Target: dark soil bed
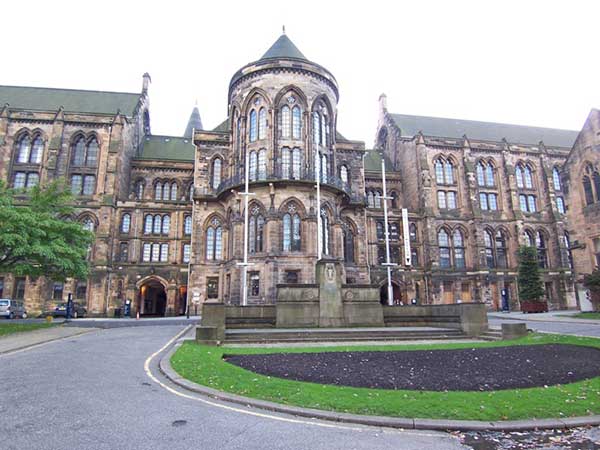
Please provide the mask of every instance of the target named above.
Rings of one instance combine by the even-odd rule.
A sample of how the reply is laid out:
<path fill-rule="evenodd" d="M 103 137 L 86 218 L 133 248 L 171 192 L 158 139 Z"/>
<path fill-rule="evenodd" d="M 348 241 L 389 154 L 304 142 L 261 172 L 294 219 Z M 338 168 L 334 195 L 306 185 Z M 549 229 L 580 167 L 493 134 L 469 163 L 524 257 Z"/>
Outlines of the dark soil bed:
<path fill-rule="evenodd" d="M 556 344 L 447 350 L 298 353 L 285 353 L 223 356 L 227 362 L 257 373 L 286 379 L 336 385 L 385 389 L 399 389 L 441 391 L 483 391 L 544 386 L 563 384 L 600 376 L 600 350 L 590 347 Z"/>

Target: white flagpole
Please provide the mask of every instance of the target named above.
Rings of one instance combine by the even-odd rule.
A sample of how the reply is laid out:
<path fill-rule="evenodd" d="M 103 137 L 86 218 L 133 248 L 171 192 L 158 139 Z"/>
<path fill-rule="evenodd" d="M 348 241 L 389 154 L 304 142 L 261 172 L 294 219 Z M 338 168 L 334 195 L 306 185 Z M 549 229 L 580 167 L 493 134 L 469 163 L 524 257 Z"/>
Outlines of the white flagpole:
<path fill-rule="evenodd" d="M 321 156 L 319 153 L 319 147 L 317 142 L 315 145 L 316 157 L 315 161 L 316 181 L 316 193 L 317 197 L 316 201 L 317 205 L 317 260 L 320 260 L 322 257 L 322 227 L 320 211 L 320 206 L 321 202 L 320 197 L 320 188 L 321 166 Z"/>
<path fill-rule="evenodd" d="M 382 174 L 383 194 L 384 220 L 385 243 L 386 249 L 386 261 L 385 265 L 387 270 L 387 281 L 388 303 L 389 307 L 393 305 L 393 291 L 391 281 L 391 267 L 397 265 L 390 262 L 390 248 L 389 243 L 388 220 L 387 200 L 388 200 L 387 192 L 386 187 L 385 164 L 384 156 L 382 154 Z"/>
<path fill-rule="evenodd" d="M 249 203 L 249 196 L 254 194 L 249 193 L 249 152 L 245 148 L 245 192 L 241 194 L 244 196 L 244 242 L 243 263 L 238 263 L 238 265 L 242 266 L 242 281 L 241 279 L 242 297 L 241 302 L 242 306 L 247 306 L 247 301 L 248 290 L 247 283 L 247 269 L 250 264 L 248 262 L 248 231 L 249 213 L 248 209 Z"/>

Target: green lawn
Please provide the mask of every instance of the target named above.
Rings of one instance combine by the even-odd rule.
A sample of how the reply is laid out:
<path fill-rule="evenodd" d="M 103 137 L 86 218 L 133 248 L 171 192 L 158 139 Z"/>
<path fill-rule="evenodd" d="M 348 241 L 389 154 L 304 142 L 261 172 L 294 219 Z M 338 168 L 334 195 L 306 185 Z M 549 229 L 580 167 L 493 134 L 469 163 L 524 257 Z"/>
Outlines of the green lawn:
<path fill-rule="evenodd" d="M 567 316 L 570 317 L 581 319 L 585 319 L 600 320 L 600 312 L 585 312 L 576 314 L 572 315 Z"/>
<path fill-rule="evenodd" d="M 222 358 L 223 354 L 254 354 L 258 353 L 338 351 L 447 349 L 557 343 L 592 346 L 600 349 L 600 339 L 553 335 L 532 335 L 515 341 L 401 346 L 347 346 L 315 348 L 229 348 L 202 346 L 191 342 L 185 342 L 171 358 L 172 367 L 183 377 L 200 384 L 216 389 L 254 398 L 310 408 L 360 414 L 421 418 L 488 420 L 512 420 L 528 418 L 542 418 L 580 416 L 600 413 L 600 377 L 566 385 L 490 392 L 442 392 L 375 389 L 344 387 L 286 380 L 257 374 L 225 362 Z"/>
<path fill-rule="evenodd" d="M 16 333 L 23 332 L 31 331 L 39 329 L 47 328 L 58 325 L 51 323 L 14 323 L 7 320 L 3 321 L 0 318 L 0 337 Z"/>

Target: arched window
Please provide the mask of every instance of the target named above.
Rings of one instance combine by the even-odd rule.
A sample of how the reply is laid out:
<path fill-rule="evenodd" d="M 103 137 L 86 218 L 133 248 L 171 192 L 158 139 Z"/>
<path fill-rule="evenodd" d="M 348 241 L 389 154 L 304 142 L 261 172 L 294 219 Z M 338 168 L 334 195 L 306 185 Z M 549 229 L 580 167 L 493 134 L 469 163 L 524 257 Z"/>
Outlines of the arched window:
<path fill-rule="evenodd" d="M 392 191 L 391 196 L 391 208 L 393 209 L 397 209 L 398 207 L 398 196 L 396 192 L 394 191 Z"/>
<path fill-rule="evenodd" d="M 438 158 L 434 163 L 434 167 L 436 179 L 436 184 L 454 184 L 454 168 L 453 164 L 450 160 L 444 161 L 442 158 Z"/>
<path fill-rule="evenodd" d="M 82 224 L 83 228 L 88 231 L 93 232 L 94 232 L 95 228 L 95 224 L 93 220 L 89 217 L 87 217 L 83 219 Z"/>
<path fill-rule="evenodd" d="M 93 138 L 87 142 L 86 166 L 91 167 L 95 167 L 97 164 L 98 156 L 98 152 L 99 148 L 97 140 Z"/>
<path fill-rule="evenodd" d="M 380 191 L 375 191 L 374 194 L 374 207 L 376 208 L 380 208 L 382 207 L 381 203 L 381 199 L 382 195 Z"/>
<path fill-rule="evenodd" d="M 151 215 L 146 215 L 144 219 L 144 234 L 151 234 L 153 229 L 153 216 Z"/>
<path fill-rule="evenodd" d="M 518 189 L 519 188 L 523 188 L 524 186 L 523 174 L 523 170 L 520 164 L 518 166 L 517 164 L 515 171 L 515 175 Z"/>
<path fill-rule="evenodd" d="M 600 175 L 598 172 L 594 172 L 592 176 L 594 185 L 594 189 L 596 197 L 596 199 L 597 201 L 600 197 Z"/>
<path fill-rule="evenodd" d="M 451 267 L 450 243 L 448 234 L 445 229 L 441 228 L 438 232 L 438 245 L 439 249 L 440 259 L 439 263 L 441 268 L 447 268 Z"/>
<path fill-rule="evenodd" d="M 135 196 L 137 200 L 141 200 L 143 199 L 144 191 L 144 182 L 140 180 L 141 181 L 137 181 L 135 185 Z"/>
<path fill-rule="evenodd" d="M 290 127 L 291 121 L 290 109 L 286 104 L 281 108 L 280 117 L 280 129 L 281 137 L 286 139 L 290 139 L 291 131 Z"/>
<path fill-rule="evenodd" d="M 564 198 L 560 196 L 557 196 L 556 199 L 556 205 L 557 209 L 560 214 L 565 214 L 566 210 L 564 200 Z"/>
<path fill-rule="evenodd" d="M 345 184 L 348 184 L 348 171 L 347 166 L 343 165 L 341 165 L 340 168 L 340 177 L 341 181 Z"/>
<path fill-rule="evenodd" d="M 488 163 L 486 167 L 485 176 L 485 180 L 486 186 L 491 187 L 495 186 L 494 173 L 493 167 L 491 163 Z"/>
<path fill-rule="evenodd" d="M 217 189 L 219 185 L 221 182 L 222 166 L 222 162 L 221 158 L 216 158 L 213 160 L 212 169 L 212 185 L 213 189 Z"/>
<path fill-rule="evenodd" d="M 254 207 L 252 211 L 249 220 L 249 252 L 251 254 L 263 251 L 263 245 L 264 217 L 260 213 L 259 207 Z"/>
<path fill-rule="evenodd" d="M 236 147 L 238 151 L 239 152 L 241 148 L 241 135 L 242 131 L 241 122 L 241 118 L 238 117 L 237 121 L 236 136 Z"/>
<path fill-rule="evenodd" d="M 525 187 L 530 189 L 533 188 L 533 177 L 531 168 L 529 166 L 525 166 L 524 171 L 524 177 Z"/>
<path fill-rule="evenodd" d="M 184 234 L 187 235 L 191 235 L 192 231 L 192 216 L 190 215 L 186 215 L 184 219 Z"/>
<path fill-rule="evenodd" d="M 409 226 L 409 230 L 410 240 L 412 242 L 416 242 L 417 240 L 417 228 L 415 224 L 413 223 L 412 222 Z"/>
<path fill-rule="evenodd" d="M 375 208 L 375 204 L 374 195 L 373 191 L 368 191 L 367 196 L 367 203 L 369 208 Z"/>
<path fill-rule="evenodd" d="M 170 217 L 169 215 L 165 215 L 162 219 L 162 227 L 161 231 L 163 235 L 168 235 L 170 231 Z"/>
<path fill-rule="evenodd" d="M 525 245 L 530 247 L 534 246 L 534 242 L 535 242 L 533 235 L 531 231 L 526 230 L 524 234 Z"/>
<path fill-rule="evenodd" d="M 250 124 L 249 137 L 250 142 L 253 142 L 257 140 L 257 114 L 255 110 L 253 109 L 250 113 L 249 120 Z"/>
<path fill-rule="evenodd" d="M 313 113 L 313 142 L 322 146 L 328 146 L 330 143 L 330 123 L 328 115 L 328 109 L 322 101 L 317 104 Z"/>
<path fill-rule="evenodd" d="M 293 149 L 292 156 L 292 177 L 295 179 L 300 179 L 301 173 L 301 152 L 300 148 L 295 148 Z"/>
<path fill-rule="evenodd" d="M 454 267 L 459 268 L 465 268 L 465 252 L 463 236 L 460 230 L 456 229 L 453 234 Z"/>
<path fill-rule="evenodd" d="M 313 143 L 318 144 L 319 144 L 321 139 L 320 136 L 320 117 L 317 111 L 313 112 Z"/>
<path fill-rule="evenodd" d="M 506 242 L 506 238 L 504 234 L 501 230 L 496 231 L 495 241 L 496 263 L 497 268 L 506 268 L 508 267 Z"/>
<path fill-rule="evenodd" d="M 300 107 L 294 106 L 292 110 L 292 138 L 296 140 L 301 139 L 301 133 L 302 123 L 301 112 Z"/>
<path fill-rule="evenodd" d="M 376 223 L 376 236 L 378 240 L 384 240 L 385 238 L 384 225 L 383 221 L 378 220 Z"/>
<path fill-rule="evenodd" d="M 153 219 L 153 231 L 152 229 L 153 234 L 160 234 L 162 229 L 162 217 L 159 215 L 155 215 Z"/>
<path fill-rule="evenodd" d="M 251 151 L 249 157 L 249 177 L 250 181 L 254 181 L 258 178 L 257 177 L 258 156 L 256 151 Z"/>
<path fill-rule="evenodd" d="M 496 262 L 494 256 L 494 240 L 491 232 L 485 229 L 484 233 L 485 255 L 486 259 L 486 263 L 488 268 L 496 268 Z"/>
<path fill-rule="evenodd" d="M 290 205 L 287 213 L 283 217 L 283 251 L 301 251 L 301 222 L 300 217 L 296 211 L 295 205 Z"/>
<path fill-rule="evenodd" d="M 72 166 L 83 166 L 85 162 L 85 141 L 83 137 L 80 137 L 75 143 L 73 147 L 72 162 Z"/>
<path fill-rule="evenodd" d="M 349 224 L 343 223 L 343 236 L 344 258 L 345 263 L 355 263 L 354 250 L 354 234 Z"/>
<path fill-rule="evenodd" d="M 36 136 L 33 141 L 31 153 L 29 160 L 29 163 L 34 164 L 40 164 L 42 160 L 43 148 L 43 141 L 40 136 Z"/>
<path fill-rule="evenodd" d="M 163 197 L 162 199 L 166 201 L 170 200 L 170 186 L 169 182 L 165 182 L 163 185 Z"/>
<path fill-rule="evenodd" d="M 259 110 L 259 116 L 258 135 L 258 139 L 265 139 L 266 137 L 267 123 L 266 113 L 266 109 L 264 107 Z"/>
<path fill-rule="evenodd" d="M 538 263 L 539 267 L 544 269 L 548 266 L 547 255 L 547 249 L 546 240 L 543 232 L 539 231 L 536 234 L 536 245 L 537 249 Z"/>
<path fill-rule="evenodd" d="M 583 177 L 583 185 L 585 197 L 586 205 L 589 205 L 594 203 L 594 195 L 590 178 L 587 175 Z"/>
<path fill-rule="evenodd" d="M 172 182 L 171 185 L 170 200 L 173 201 L 177 201 L 178 191 L 178 186 L 176 182 Z"/>
<path fill-rule="evenodd" d="M 194 192 L 194 186 L 193 181 L 189 186 L 189 200 L 191 201 L 193 200 Z"/>
<path fill-rule="evenodd" d="M 553 186 L 555 191 L 559 191 L 561 190 L 561 186 L 560 173 L 558 168 L 554 166 L 552 174 L 553 178 Z"/>
<path fill-rule="evenodd" d="M 29 163 L 30 159 L 31 151 L 31 139 L 29 135 L 25 134 L 21 138 L 18 143 L 17 148 L 17 163 Z"/>
<path fill-rule="evenodd" d="M 221 223 L 218 218 L 214 218 L 211 223 L 206 232 L 206 260 L 218 260 L 222 259 L 222 228 Z"/>
<path fill-rule="evenodd" d="M 160 181 L 156 183 L 154 189 L 154 196 L 155 200 L 161 200 L 162 198 L 162 189 L 163 185 Z"/>
<path fill-rule="evenodd" d="M 320 214 L 321 222 L 321 231 L 322 255 L 330 255 L 330 241 L 329 218 L 325 209 L 323 207 Z"/>
<path fill-rule="evenodd" d="M 265 180 L 267 177 L 267 168 L 266 153 L 266 149 L 261 149 L 258 153 L 258 179 L 261 180 Z"/>
<path fill-rule="evenodd" d="M 120 229 L 121 233 L 129 233 L 130 229 L 131 221 L 131 215 L 128 213 L 126 213 L 122 215 L 121 221 L 121 225 Z"/>

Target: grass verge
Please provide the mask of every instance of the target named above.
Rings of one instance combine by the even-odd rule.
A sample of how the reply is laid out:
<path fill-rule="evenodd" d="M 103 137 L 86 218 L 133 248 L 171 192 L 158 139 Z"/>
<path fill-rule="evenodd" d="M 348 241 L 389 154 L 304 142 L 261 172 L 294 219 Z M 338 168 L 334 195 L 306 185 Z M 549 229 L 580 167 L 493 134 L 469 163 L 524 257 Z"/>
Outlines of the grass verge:
<path fill-rule="evenodd" d="M 49 328 L 58 325 L 51 323 L 11 323 L 10 321 L 6 321 L 6 323 L 0 322 L 0 337 L 17 333 L 31 331 L 39 329 Z"/>
<path fill-rule="evenodd" d="M 585 312 L 567 316 L 570 317 L 580 319 L 600 320 L 600 312 Z"/>
<path fill-rule="evenodd" d="M 171 358 L 172 367 L 184 378 L 208 387 L 244 396 L 290 405 L 348 413 L 400 417 L 443 419 L 483 420 L 488 421 L 582 416 L 600 413 L 600 377 L 569 384 L 538 388 L 507 390 L 488 392 L 442 392 L 399 390 L 386 390 L 346 387 L 294 381 L 260 375 L 225 362 L 222 358 L 223 354 L 245 354 L 293 352 L 353 351 L 446 349 L 505 346 L 510 345 L 531 345 L 553 343 L 581 345 L 600 348 L 600 339 L 555 335 L 533 335 L 522 339 L 499 342 L 393 346 L 353 346 L 293 348 L 227 348 L 203 346 L 190 342 L 184 343 Z"/>

